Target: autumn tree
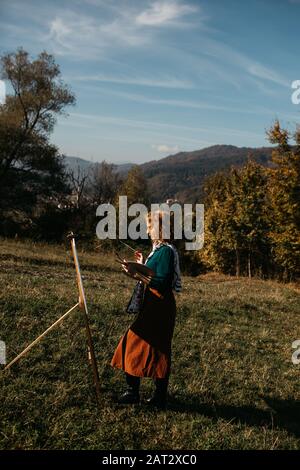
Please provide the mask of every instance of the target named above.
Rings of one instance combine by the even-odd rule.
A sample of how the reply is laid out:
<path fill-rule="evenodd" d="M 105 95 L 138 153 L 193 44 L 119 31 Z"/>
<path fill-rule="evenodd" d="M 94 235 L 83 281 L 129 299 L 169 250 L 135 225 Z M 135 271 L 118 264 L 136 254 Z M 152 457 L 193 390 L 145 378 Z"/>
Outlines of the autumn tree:
<path fill-rule="evenodd" d="M 204 247 L 199 253 L 201 261 L 211 270 L 225 272 L 230 272 L 234 263 L 234 255 L 232 245 L 232 215 L 235 211 L 235 208 L 230 206 L 228 195 L 230 191 L 230 180 L 228 172 L 223 171 L 216 173 L 205 180 L 204 189 L 205 224 L 204 237 Z M 227 245 L 230 240 L 230 247 Z M 239 274 L 239 264 L 237 268 Z"/>
<path fill-rule="evenodd" d="M 31 220 L 37 203 L 44 199 L 49 200 L 55 192 L 65 190 L 64 169 L 63 160 L 57 148 L 49 143 L 49 137 L 54 127 L 57 116 L 64 113 L 65 107 L 75 103 L 75 97 L 61 78 L 60 69 L 53 56 L 45 52 L 40 53 L 36 59 L 32 60 L 27 52 L 19 48 L 15 53 L 6 54 L 1 57 L 1 78 L 9 83 L 12 93 L 6 97 L 6 102 L 0 106 L 0 189 L 2 216 L 15 211 L 23 212 Z"/>
<path fill-rule="evenodd" d="M 205 245 L 204 255 L 212 268 L 229 272 L 234 271 L 238 277 L 245 270 L 250 278 L 253 274 L 253 264 L 256 269 L 264 269 L 265 254 L 268 249 L 268 217 L 266 209 L 266 177 L 264 168 L 249 158 L 247 164 L 241 168 L 232 168 L 229 172 L 217 174 L 206 182 Z"/>
<path fill-rule="evenodd" d="M 248 276 L 252 277 L 253 267 L 260 268 L 262 272 L 266 267 L 266 255 L 270 254 L 268 242 L 269 218 L 266 194 L 266 188 L 267 180 L 265 168 L 249 158 L 247 164 L 239 170 L 235 172 L 234 196 L 236 201 L 236 211 L 234 218 L 239 240 L 239 248 L 245 256 Z"/>
<path fill-rule="evenodd" d="M 119 188 L 122 182 L 122 180 L 119 174 L 116 170 L 116 165 L 107 163 L 105 160 L 100 163 L 98 163 L 93 166 L 90 172 L 89 184 L 90 188 L 90 192 L 92 199 L 96 205 L 103 203 L 111 203 L 114 201 Z"/>
<path fill-rule="evenodd" d="M 87 195 L 87 191 L 89 180 L 89 171 L 82 169 L 78 164 L 77 168 L 69 170 L 67 174 L 71 191 L 71 194 L 69 198 L 71 203 L 76 209 L 80 209 L 85 206 L 88 199 Z"/>
<path fill-rule="evenodd" d="M 120 188 L 119 195 L 126 195 L 128 199 L 127 200 L 129 205 L 136 203 L 148 204 L 149 199 L 147 185 L 147 181 L 141 169 L 138 165 L 134 165 L 129 171 L 125 180 Z"/>
<path fill-rule="evenodd" d="M 272 244 L 273 255 L 279 271 L 286 280 L 292 279 L 300 275 L 300 133 L 299 128 L 293 136 L 285 129 L 281 127 L 279 121 L 276 121 L 267 134 L 270 142 L 277 145 L 272 154 L 273 167 L 268 170 L 269 174 L 269 179 L 268 190 L 271 210 L 270 217 L 272 223 L 269 236 Z M 294 137 L 295 145 L 290 144 L 291 137 Z"/>

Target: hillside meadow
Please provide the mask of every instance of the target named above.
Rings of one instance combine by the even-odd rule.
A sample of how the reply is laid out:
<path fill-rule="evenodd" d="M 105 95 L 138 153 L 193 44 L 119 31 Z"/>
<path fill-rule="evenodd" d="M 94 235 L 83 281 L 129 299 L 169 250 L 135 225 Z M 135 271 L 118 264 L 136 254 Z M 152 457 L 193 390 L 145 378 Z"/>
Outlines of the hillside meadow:
<path fill-rule="evenodd" d="M 300 366 L 292 363 L 292 342 L 300 337 L 300 285 L 210 274 L 183 278 L 184 290 L 177 298 L 177 322 L 174 335 L 172 372 L 169 390 L 169 408 L 165 411 L 148 410 L 144 404 L 127 406 L 117 405 L 116 398 L 124 390 L 125 382 L 121 371 L 113 369 L 109 364 L 120 337 L 134 318 L 123 311 L 130 297 L 134 282 L 121 272 L 113 254 L 84 251 L 79 245 L 79 252 L 101 382 L 101 404 L 97 409 L 90 367 L 87 360 L 85 331 L 81 311 L 75 311 L 7 372 L 0 371 L 1 400 L 0 405 L 0 449 L 7 449 L 225 449 L 300 449 Z M 73 263 L 68 245 L 62 246 L 0 239 L 0 339 L 6 342 L 8 362 L 59 317 L 77 302 L 78 297 Z M 148 397 L 153 387 L 150 378 L 142 381 L 142 398 Z"/>

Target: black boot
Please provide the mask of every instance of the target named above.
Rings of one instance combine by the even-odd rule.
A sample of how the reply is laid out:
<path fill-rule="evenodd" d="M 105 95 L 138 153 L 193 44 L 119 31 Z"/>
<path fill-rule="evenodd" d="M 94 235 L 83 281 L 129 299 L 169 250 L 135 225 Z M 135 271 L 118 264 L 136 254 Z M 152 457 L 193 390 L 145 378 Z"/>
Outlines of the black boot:
<path fill-rule="evenodd" d="M 121 395 L 118 401 L 119 404 L 136 404 L 140 402 L 139 390 L 140 384 L 140 377 L 133 376 L 127 373 L 125 373 L 127 386 L 127 390 Z"/>
<path fill-rule="evenodd" d="M 154 379 L 155 385 L 155 390 L 154 395 L 150 398 L 146 400 L 146 404 L 161 409 L 166 409 L 167 403 L 167 392 L 169 380 L 169 376 L 165 378 L 158 378 Z"/>

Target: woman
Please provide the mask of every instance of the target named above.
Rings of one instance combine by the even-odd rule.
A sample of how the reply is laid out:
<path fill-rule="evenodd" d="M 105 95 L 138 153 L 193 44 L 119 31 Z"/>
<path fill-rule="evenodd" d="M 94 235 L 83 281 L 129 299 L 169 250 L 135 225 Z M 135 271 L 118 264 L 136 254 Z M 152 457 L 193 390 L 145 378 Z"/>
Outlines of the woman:
<path fill-rule="evenodd" d="M 122 337 L 116 349 L 111 362 L 111 366 L 125 370 L 127 389 L 119 399 L 119 403 L 126 404 L 140 403 L 139 389 L 141 377 L 150 377 L 154 379 L 155 385 L 155 392 L 152 398 L 148 399 L 145 403 L 161 408 L 166 408 L 167 393 L 171 364 L 171 347 L 176 315 L 176 305 L 173 290 L 180 291 L 181 287 L 178 253 L 174 246 L 170 243 L 172 236 L 168 239 L 162 238 L 164 220 L 162 211 L 153 216 L 150 211 L 147 222 L 147 231 L 152 241 L 152 250 L 144 264 L 154 271 L 155 275 L 145 287 L 142 306 L 134 322 Z M 138 262 L 143 263 L 143 255 L 139 252 L 135 252 L 135 257 Z M 155 230 L 157 226 L 154 222 L 155 216 L 159 219 L 159 231 Z M 124 270 L 130 275 L 128 268 L 125 261 Z"/>

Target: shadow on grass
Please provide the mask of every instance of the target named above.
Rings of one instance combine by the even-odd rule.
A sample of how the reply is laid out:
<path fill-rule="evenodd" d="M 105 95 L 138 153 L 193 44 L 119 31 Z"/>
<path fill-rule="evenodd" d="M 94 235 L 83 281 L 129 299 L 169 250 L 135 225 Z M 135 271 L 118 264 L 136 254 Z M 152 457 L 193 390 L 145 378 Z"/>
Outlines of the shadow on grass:
<path fill-rule="evenodd" d="M 49 259 L 37 258 L 25 256 L 20 256 L 13 254 L 0 254 L 0 261 L 15 262 L 20 262 L 27 263 L 34 266 L 46 266 L 61 267 L 65 268 L 74 266 L 74 264 L 70 257 L 70 262 L 59 260 L 53 260 Z M 94 271 L 98 272 L 99 271 L 115 272 L 119 270 L 116 268 L 108 266 L 101 266 L 93 264 L 89 264 L 82 262 L 80 264 L 81 270 Z M 13 268 L 17 271 L 17 267 L 13 264 Z"/>
<path fill-rule="evenodd" d="M 169 412 L 189 413 L 193 414 L 198 413 L 216 422 L 221 418 L 233 424 L 239 424 L 255 427 L 265 427 L 271 429 L 277 428 L 286 431 L 297 438 L 300 438 L 300 401 L 293 400 L 292 398 L 284 400 L 276 397 L 260 396 L 258 397 L 265 402 L 266 409 L 259 408 L 254 406 L 240 406 L 221 404 L 217 404 L 215 396 L 209 396 L 210 403 L 204 403 L 207 397 L 191 395 L 186 394 L 182 397 L 169 396 L 167 410 Z M 128 405 L 117 405 L 117 399 L 121 392 L 119 388 L 113 392 L 110 387 L 104 390 L 106 397 L 107 404 L 111 406 L 113 404 L 118 408 L 128 407 Z M 143 398 L 140 405 L 129 405 L 135 407 L 136 411 L 140 413 L 157 413 L 157 409 L 145 404 Z"/>
<path fill-rule="evenodd" d="M 283 400 L 278 398 L 265 397 L 261 397 L 265 402 L 268 408 L 264 410 L 253 406 L 242 406 L 210 404 L 204 403 L 193 395 L 187 396 L 184 400 L 173 397 L 169 398 L 168 411 L 191 413 L 199 413 L 216 421 L 221 418 L 228 421 L 259 427 L 264 426 L 272 429 L 274 427 L 286 430 L 288 433 L 292 434 L 296 437 L 300 438 L 300 401 L 296 401 L 292 399 Z"/>

